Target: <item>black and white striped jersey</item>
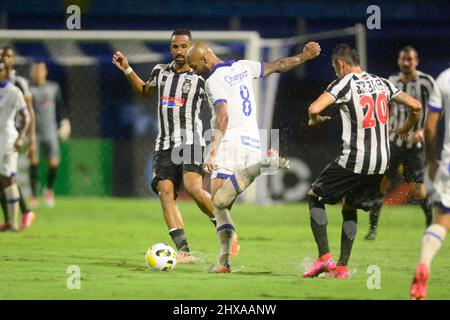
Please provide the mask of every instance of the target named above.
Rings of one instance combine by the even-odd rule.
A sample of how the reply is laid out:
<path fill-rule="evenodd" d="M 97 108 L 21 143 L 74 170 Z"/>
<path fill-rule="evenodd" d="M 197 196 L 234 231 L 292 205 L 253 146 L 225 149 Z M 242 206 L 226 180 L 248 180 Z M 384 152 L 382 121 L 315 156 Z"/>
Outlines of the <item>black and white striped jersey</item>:
<path fill-rule="evenodd" d="M 165 150 L 185 145 L 199 144 L 205 147 L 205 142 L 203 138 L 203 127 L 202 122 L 199 116 L 202 103 L 206 98 L 204 88 L 204 79 L 191 70 L 184 72 L 178 73 L 173 70 L 173 62 L 169 64 L 157 64 L 152 71 L 147 84 L 158 88 L 158 136 L 156 141 L 155 150 Z"/>
<path fill-rule="evenodd" d="M 390 154 L 389 143 L 389 129 L 388 125 L 389 111 L 388 102 L 400 92 L 390 81 L 364 72 L 359 73 L 351 73 L 331 83 L 325 91 L 336 99 L 335 103 L 339 105 L 341 114 L 343 131 L 342 132 L 342 152 L 336 161 L 339 166 L 358 174 L 383 174 L 388 167 Z"/>
<path fill-rule="evenodd" d="M 423 107 L 420 117 L 418 121 L 413 128 L 412 131 L 416 131 L 424 128 L 427 109 L 428 101 L 435 85 L 435 81 L 431 76 L 420 71 L 417 71 L 417 77 L 415 80 L 405 83 L 400 80 L 400 73 L 395 74 L 390 76 L 389 79 L 395 86 L 421 102 Z M 391 131 L 397 129 L 402 128 L 404 125 L 408 116 L 408 108 L 403 105 L 392 103 L 390 110 L 391 111 L 389 124 Z M 390 141 L 399 147 L 413 148 L 413 144 L 410 140 L 406 141 L 401 139 L 392 132 L 390 135 Z"/>

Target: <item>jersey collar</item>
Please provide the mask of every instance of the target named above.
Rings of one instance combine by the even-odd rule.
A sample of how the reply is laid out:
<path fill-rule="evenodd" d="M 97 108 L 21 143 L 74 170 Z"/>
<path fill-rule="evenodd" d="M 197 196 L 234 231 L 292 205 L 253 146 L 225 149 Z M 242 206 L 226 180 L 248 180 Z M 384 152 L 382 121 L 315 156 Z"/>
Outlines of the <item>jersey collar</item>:
<path fill-rule="evenodd" d="M 0 83 L 0 88 L 4 88 L 8 85 L 9 81 L 10 80 L 6 79 L 1 82 Z"/>
<path fill-rule="evenodd" d="M 234 60 L 231 60 L 221 63 L 215 65 L 211 72 L 211 76 L 218 68 L 223 67 L 229 67 L 236 61 Z"/>
<path fill-rule="evenodd" d="M 191 68 L 188 70 L 181 72 L 177 72 L 174 67 L 175 62 L 173 60 L 170 64 L 170 70 L 176 74 L 182 74 L 191 72 L 192 70 Z"/>

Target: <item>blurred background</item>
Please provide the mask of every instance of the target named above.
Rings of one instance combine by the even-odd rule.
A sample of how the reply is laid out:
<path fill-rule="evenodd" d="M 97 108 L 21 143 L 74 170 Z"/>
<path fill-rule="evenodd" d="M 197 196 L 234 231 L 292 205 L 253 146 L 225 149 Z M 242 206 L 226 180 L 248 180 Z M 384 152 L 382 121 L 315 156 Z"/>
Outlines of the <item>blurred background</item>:
<path fill-rule="evenodd" d="M 61 145 L 62 161 L 55 191 L 57 195 L 140 197 L 152 196 L 148 185 L 151 178 L 153 149 L 157 131 L 156 100 L 145 100 L 134 94 L 126 79 L 111 63 L 112 53 L 118 49 L 127 55 L 136 72 L 145 80 L 156 63 L 170 62 L 169 44 L 170 32 L 180 27 L 192 29 L 195 41 L 197 35 L 205 35 L 223 59 L 241 59 L 257 55 L 264 61 L 299 52 L 307 40 L 318 40 L 323 48 L 320 57 L 290 72 L 261 83 L 259 100 L 263 113 L 260 117 L 262 127 L 280 128 L 280 152 L 290 157 L 294 167 L 287 173 L 262 179 L 263 198 L 275 201 L 298 201 L 303 199 L 312 181 L 324 166 L 339 153 L 341 128 L 338 108 L 332 108 L 327 112 L 334 118 L 330 124 L 316 128 L 307 128 L 307 107 L 335 77 L 330 61 L 331 52 L 338 42 L 346 42 L 357 47 L 365 61 L 365 66 L 369 72 L 386 77 L 398 71 L 397 62 L 398 51 L 407 44 L 415 47 L 419 54 L 420 64 L 418 69 L 435 77 L 450 64 L 450 1 L 379 1 L 375 3 L 360 1 L 290 1 L 246 0 L 213 1 L 191 0 L 140 1 L 98 0 L 65 1 L 51 0 L 32 1 L 0 0 L 0 45 L 12 46 L 16 52 L 18 73 L 28 78 L 31 60 L 43 60 L 48 64 L 49 78 L 61 84 L 64 101 L 68 108 L 73 131 L 71 139 Z M 67 19 L 71 15 L 65 11 L 71 5 L 77 5 L 81 10 L 81 30 L 67 30 Z M 367 20 L 371 15 L 366 9 L 373 4 L 379 5 L 381 16 L 381 29 L 366 29 Z M 111 30 L 106 38 L 70 39 L 73 34 L 93 30 Z M 149 31 L 149 38 L 132 38 L 139 31 Z M 223 40 L 223 33 L 240 35 L 240 39 Z M 209 124 L 209 111 L 206 105 L 202 114 L 205 124 Z M 4 31 L 19 30 L 23 32 L 21 38 Z M 121 36 L 118 32 L 124 30 L 137 31 Z M 65 30 L 66 35 L 54 33 L 50 30 Z M 243 31 L 256 32 L 257 38 L 249 34 L 243 35 Z M 26 186 L 27 174 L 21 176 L 22 184 Z M 27 158 L 22 156 L 21 166 L 26 167 Z M 154 31 L 163 31 L 160 36 L 154 37 Z M 406 201 L 404 196 L 394 201 Z"/>

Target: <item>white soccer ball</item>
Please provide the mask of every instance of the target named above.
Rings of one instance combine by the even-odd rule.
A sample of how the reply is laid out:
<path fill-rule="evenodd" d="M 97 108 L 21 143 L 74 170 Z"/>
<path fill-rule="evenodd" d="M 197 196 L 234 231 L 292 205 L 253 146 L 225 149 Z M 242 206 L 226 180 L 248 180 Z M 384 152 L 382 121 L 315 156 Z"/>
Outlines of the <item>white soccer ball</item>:
<path fill-rule="evenodd" d="M 176 257 L 176 253 L 174 249 L 170 246 L 166 244 L 162 243 L 158 243 L 149 248 L 145 255 L 145 261 L 148 268 L 153 271 L 169 271 L 173 270 L 177 262 Z"/>

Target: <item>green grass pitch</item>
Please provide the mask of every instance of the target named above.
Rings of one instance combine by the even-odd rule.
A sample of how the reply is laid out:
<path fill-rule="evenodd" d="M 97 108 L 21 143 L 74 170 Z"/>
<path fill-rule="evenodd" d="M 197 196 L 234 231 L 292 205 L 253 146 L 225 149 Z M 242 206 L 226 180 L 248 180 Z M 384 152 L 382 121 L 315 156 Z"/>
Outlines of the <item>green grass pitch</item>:
<path fill-rule="evenodd" d="M 38 217 L 31 229 L 21 233 L 0 233 L 0 299 L 254 299 L 408 299 L 408 292 L 414 268 L 418 260 L 420 244 L 424 226 L 424 218 L 420 208 L 414 206 L 386 207 L 382 213 L 377 241 L 367 242 L 363 238 L 367 230 L 368 216 L 363 212 L 359 212 L 359 229 L 350 263 L 352 278 L 347 280 L 331 279 L 301 279 L 301 275 L 317 254 L 309 223 L 307 204 L 280 205 L 267 207 L 236 204 L 233 213 L 241 245 L 241 254 L 232 262 L 233 274 L 208 274 L 203 272 L 218 254 L 218 246 L 213 226 L 192 202 L 181 202 L 179 206 L 184 216 L 188 240 L 192 251 L 205 261 L 195 265 L 177 265 L 172 272 L 151 272 L 145 267 L 144 254 L 151 245 L 158 242 L 165 242 L 173 246 L 164 224 L 159 202 L 144 200 L 58 198 L 55 209 L 39 208 Z M 429 299 L 450 299 L 450 279 L 447 268 L 450 263 L 449 244 L 448 240 L 435 258 L 429 283 Z M 330 247 L 335 260 L 339 255 L 339 245 L 341 222 L 339 206 L 328 206 Z M 80 266 L 81 274 L 81 289 L 69 290 L 66 285 L 68 277 L 67 268 L 72 265 Z M 380 267 L 381 289 L 368 289 L 368 268 L 371 264 Z"/>

